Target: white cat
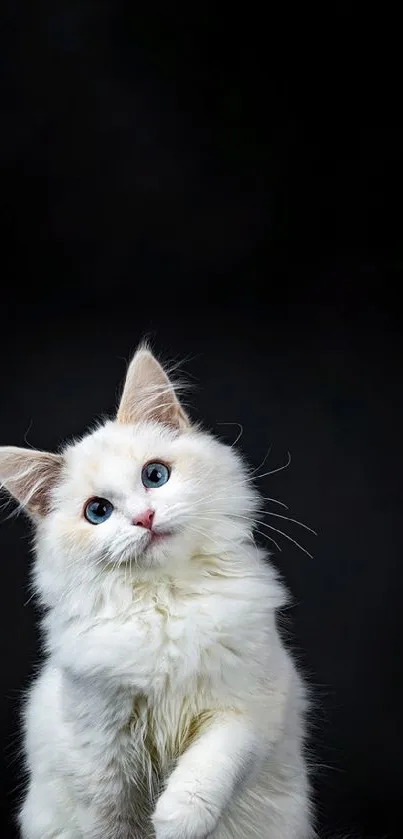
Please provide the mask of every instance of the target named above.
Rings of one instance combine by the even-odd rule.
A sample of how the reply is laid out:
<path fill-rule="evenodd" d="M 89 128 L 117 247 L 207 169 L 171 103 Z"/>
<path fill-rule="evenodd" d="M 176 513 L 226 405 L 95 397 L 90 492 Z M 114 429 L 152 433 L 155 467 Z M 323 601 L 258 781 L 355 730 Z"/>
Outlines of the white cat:
<path fill-rule="evenodd" d="M 190 839 L 306 839 L 313 836 L 306 766 L 303 755 L 306 701 L 303 683 L 276 630 L 276 610 L 286 602 L 285 592 L 262 551 L 253 543 L 254 522 L 259 501 L 244 463 L 234 451 L 190 423 L 165 372 L 149 350 L 141 346 L 131 363 L 117 417 L 55 455 L 11 447 L 0 447 L 0 482 L 32 517 L 36 527 L 34 585 L 45 609 L 44 628 L 47 660 L 32 688 L 25 712 L 25 740 L 29 785 L 19 818 L 23 839 Z"/>

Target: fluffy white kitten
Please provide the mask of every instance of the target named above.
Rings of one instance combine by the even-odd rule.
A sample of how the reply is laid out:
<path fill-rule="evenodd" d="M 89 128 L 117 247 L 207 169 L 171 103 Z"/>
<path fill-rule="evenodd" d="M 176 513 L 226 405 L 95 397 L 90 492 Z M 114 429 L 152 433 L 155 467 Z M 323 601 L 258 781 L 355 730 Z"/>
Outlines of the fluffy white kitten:
<path fill-rule="evenodd" d="M 47 659 L 31 690 L 25 713 L 25 745 L 30 784 L 19 816 L 23 839 L 180 839 L 307 839 L 312 836 L 307 773 L 303 755 L 305 695 L 301 679 L 276 630 L 276 610 L 286 602 L 285 593 L 265 555 L 253 543 L 254 516 L 259 502 L 240 456 L 190 423 L 163 368 L 144 346 L 131 361 L 117 417 L 56 455 L 10 447 L 0 447 L 0 482 L 32 517 L 36 526 L 34 584 L 43 606 Z"/>

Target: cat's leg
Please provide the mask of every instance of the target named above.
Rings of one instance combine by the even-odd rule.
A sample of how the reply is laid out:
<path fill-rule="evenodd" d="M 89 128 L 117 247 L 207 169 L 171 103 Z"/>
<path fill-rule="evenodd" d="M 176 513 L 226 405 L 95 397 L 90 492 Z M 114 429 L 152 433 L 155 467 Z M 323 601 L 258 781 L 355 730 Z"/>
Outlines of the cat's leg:
<path fill-rule="evenodd" d="M 27 703 L 24 710 L 24 746 L 26 766 L 29 776 L 29 784 L 18 817 L 22 839 L 84 839 L 75 817 L 75 806 L 71 791 L 63 775 L 63 769 L 65 762 L 64 727 L 60 707 L 60 673 L 48 662 L 37 680 L 32 684 Z"/>
<path fill-rule="evenodd" d="M 214 839 L 315 839 L 316 835 L 311 817 L 309 803 L 303 795 L 299 795 L 298 791 L 285 791 L 281 793 L 271 793 L 269 798 L 259 800 L 249 796 L 240 802 L 240 806 L 229 810 L 224 816 L 213 835 Z"/>
<path fill-rule="evenodd" d="M 77 809 L 77 819 L 84 839 L 143 839 L 145 835 L 140 829 L 149 813 L 145 799 L 147 790 L 147 778 L 143 777 L 140 750 L 141 741 L 137 741 L 136 720 L 133 716 L 133 699 L 132 694 L 107 682 L 78 677 L 70 673 L 63 673 L 63 718 L 68 728 L 69 738 L 65 753 L 65 764 Z"/>
<path fill-rule="evenodd" d="M 88 783 L 88 790 L 86 794 L 81 787 L 77 812 L 78 822 L 84 839 L 144 839 L 148 834 L 147 825 L 151 814 L 145 812 L 138 799 L 139 791 L 132 787 L 128 787 L 119 780 L 119 770 L 116 766 L 112 769 L 105 764 L 101 764 L 93 774 L 93 778 Z"/>
<path fill-rule="evenodd" d="M 83 839 L 115 839 L 133 839 L 140 838 L 140 834 L 137 834 L 128 819 L 124 817 L 118 806 L 113 807 L 106 805 L 102 808 L 96 808 L 92 806 L 79 808 L 79 818 Z"/>
<path fill-rule="evenodd" d="M 117 718 L 116 725 L 109 726 L 102 691 L 96 689 L 92 695 L 48 663 L 33 687 L 25 711 L 25 746 L 27 766 L 31 780 L 20 815 L 21 832 L 23 839 L 130 839 L 135 835 L 129 825 L 128 801 L 123 772 L 118 770 L 122 762 L 118 747 L 124 751 L 126 744 L 113 735 L 126 718 Z M 119 696 L 113 696 L 115 706 L 120 709 Z"/>
<path fill-rule="evenodd" d="M 61 782 L 47 778 L 41 783 L 32 783 L 20 814 L 19 820 L 22 839 L 106 839 L 135 839 L 136 833 L 129 821 L 124 818 L 119 801 L 104 800 L 102 805 L 93 806 L 92 800 L 76 802 L 73 807 L 71 800 L 65 793 Z"/>
<path fill-rule="evenodd" d="M 73 803 L 72 799 L 66 792 L 61 778 L 44 777 L 41 781 L 32 782 L 19 816 L 20 831 L 22 839 L 134 839 L 138 835 L 139 839 L 142 834 L 137 834 L 132 822 L 124 816 L 125 810 L 119 797 L 112 801 L 111 795 L 104 796 L 102 804 L 99 799 L 94 803 L 90 783 L 88 797 L 82 796 Z"/>
<path fill-rule="evenodd" d="M 267 810 L 267 820 L 266 824 L 271 826 L 266 831 L 261 833 L 262 839 L 268 836 L 272 839 L 315 839 L 315 833 L 310 815 L 308 802 L 299 797 L 295 798 L 291 795 L 284 795 L 272 796 L 270 803 Z M 249 834 L 255 839 L 256 835 L 256 831 L 255 834 Z"/>
<path fill-rule="evenodd" d="M 258 759 L 260 749 L 257 736 L 250 722 L 237 713 L 219 715 L 215 720 L 182 755 L 168 780 L 166 788 L 158 800 L 152 821 L 155 829 L 156 839 L 203 839 L 213 832 L 224 809 L 230 801 L 237 783 L 245 777 Z"/>
<path fill-rule="evenodd" d="M 69 754 L 69 781 L 73 790 L 77 821 L 83 839 L 134 839 L 137 835 L 135 828 L 135 802 L 132 798 L 130 784 L 122 768 L 121 750 L 126 746 L 123 742 L 118 748 L 106 740 L 104 746 L 96 743 L 99 732 L 96 728 L 88 726 L 87 737 L 88 743 L 82 743 L 74 748 L 74 756 Z"/>
<path fill-rule="evenodd" d="M 296 766 L 280 773 L 269 756 L 256 774 L 248 777 L 242 787 L 237 790 L 209 839 L 314 839 L 318 839 L 314 830 L 307 773 L 304 763 L 299 757 Z"/>
<path fill-rule="evenodd" d="M 26 797 L 19 814 L 19 825 L 22 839 L 84 839 L 84 835 L 79 828 L 74 816 L 74 809 L 71 799 L 67 794 L 60 779 L 43 776 L 42 778 L 31 782 Z"/>

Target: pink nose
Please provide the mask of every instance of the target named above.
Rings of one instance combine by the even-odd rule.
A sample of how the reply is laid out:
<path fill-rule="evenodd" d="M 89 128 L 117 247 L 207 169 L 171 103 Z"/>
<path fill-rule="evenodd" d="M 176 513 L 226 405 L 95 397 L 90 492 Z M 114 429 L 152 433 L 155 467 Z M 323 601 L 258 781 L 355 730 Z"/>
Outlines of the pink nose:
<path fill-rule="evenodd" d="M 151 530 L 154 516 L 154 511 L 149 509 L 148 509 L 134 518 L 133 523 L 137 526 L 145 528 Z"/>

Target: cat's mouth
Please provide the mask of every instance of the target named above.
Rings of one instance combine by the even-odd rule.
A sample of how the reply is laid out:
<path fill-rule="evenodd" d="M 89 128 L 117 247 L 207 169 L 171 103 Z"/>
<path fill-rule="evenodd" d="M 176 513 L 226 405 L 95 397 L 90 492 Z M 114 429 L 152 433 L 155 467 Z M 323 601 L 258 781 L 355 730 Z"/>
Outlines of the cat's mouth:
<path fill-rule="evenodd" d="M 134 547 L 132 543 L 125 548 L 121 553 L 120 559 L 120 563 L 124 564 L 133 560 L 141 562 L 141 555 L 145 554 L 155 546 L 161 544 L 171 536 L 176 534 L 177 530 L 173 528 L 163 528 L 165 529 L 149 530 L 143 532 L 141 539 Z"/>
<path fill-rule="evenodd" d="M 153 530 L 149 531 L 149 535 L 147 547 L 160 543 L 166 539 L 170 536 L 174 535 L 175 531 L 171 528 L 165 528 L 163 529 Z"/>

